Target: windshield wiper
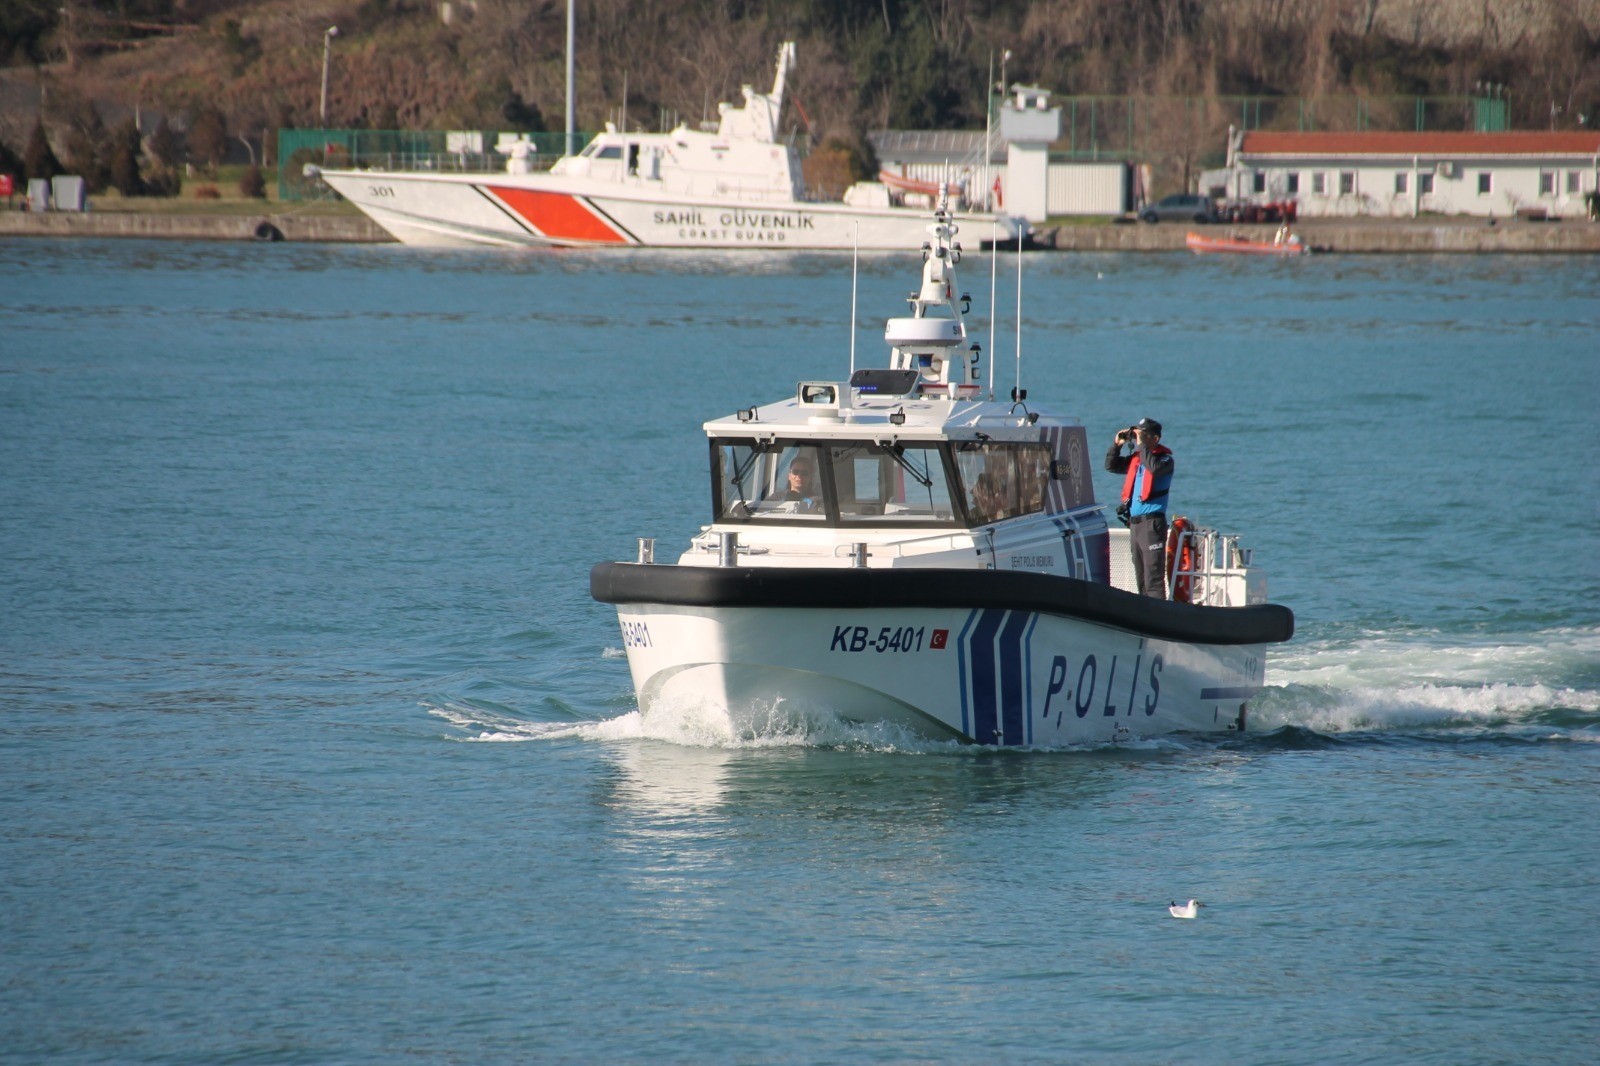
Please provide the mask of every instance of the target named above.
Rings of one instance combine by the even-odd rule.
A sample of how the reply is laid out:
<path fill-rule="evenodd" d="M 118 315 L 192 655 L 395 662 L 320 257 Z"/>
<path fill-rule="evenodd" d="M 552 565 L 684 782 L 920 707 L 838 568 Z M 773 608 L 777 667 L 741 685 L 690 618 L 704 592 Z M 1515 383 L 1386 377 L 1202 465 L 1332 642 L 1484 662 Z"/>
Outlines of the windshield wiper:
<path fill-rule="evenodd" d="M 925 488 L 932 488 L 932 481 L 930 477 L 914 468 L 904 455 L 904 448 L 898 444 L 889 449 L 889 454 L 904 471 Z"/>
<path fill-rule="evenodd" d="M 766 448 L 757 443 L 752 449 L 748 457 L 743 463 L 736 466 L 732 474 L 732 480 L 738 490 L 740 498 L 739 502 L 748 508 L 747 494 L 743 481 L 756 461 L 766 452 Z"/>

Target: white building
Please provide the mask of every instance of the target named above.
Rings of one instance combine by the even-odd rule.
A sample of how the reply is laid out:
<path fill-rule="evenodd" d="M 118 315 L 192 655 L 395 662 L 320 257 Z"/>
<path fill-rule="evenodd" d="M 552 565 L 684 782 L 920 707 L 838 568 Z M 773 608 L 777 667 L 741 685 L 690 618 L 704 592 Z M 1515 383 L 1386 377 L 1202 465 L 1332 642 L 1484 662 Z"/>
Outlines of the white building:
<path fill-rule="evenodd" d="M 1586 197 L 1600 187 L 1600 132 L 1579 131 L 1474 133 L 1462 132 L 1250 132 L 1230 134 L 1225 196 L 1247 202 L 1296 201 L 1299 217 L 1358 216 L 1411 217 L 1423 212 L 1508 217 L 1518 214 L 1568 218 L 1583 218 L 1588 210 Z"/>
<path fill-rule="evenodd" d="M 1121 215 L 1132 207 L 1132 171 L 1123 161 L 1063 162 L 1050 160 L 1049 145 L 1061 135 L 1061 109 L 1050 106 L 1051 92 L 1036 86 L 1014 85 L 998 110 L 999 125 L 991 137 L 983 132 L 919 131 L 876 131 L 868 137 L 883 167 L 880 180 L 898 190 L 921 186 L 931 193 L 942 179 L 957 183 L 974 202 L 988 196 L 988 207 L 1038 222 L 1064 215 Z"/>

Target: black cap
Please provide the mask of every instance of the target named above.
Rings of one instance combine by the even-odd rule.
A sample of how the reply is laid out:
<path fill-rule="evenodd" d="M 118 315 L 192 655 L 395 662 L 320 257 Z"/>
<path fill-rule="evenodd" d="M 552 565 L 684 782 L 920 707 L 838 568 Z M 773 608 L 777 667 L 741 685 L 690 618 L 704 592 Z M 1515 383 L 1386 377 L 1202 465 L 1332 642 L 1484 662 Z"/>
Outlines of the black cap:
<path fill-rule="evenodd" d="M 1149 418 L 1143 418 L 1134 426 L 1141 431 L 1152 433 L 1159 437 L 1162 433 L 1162 428 L 1161 423 Z"/>

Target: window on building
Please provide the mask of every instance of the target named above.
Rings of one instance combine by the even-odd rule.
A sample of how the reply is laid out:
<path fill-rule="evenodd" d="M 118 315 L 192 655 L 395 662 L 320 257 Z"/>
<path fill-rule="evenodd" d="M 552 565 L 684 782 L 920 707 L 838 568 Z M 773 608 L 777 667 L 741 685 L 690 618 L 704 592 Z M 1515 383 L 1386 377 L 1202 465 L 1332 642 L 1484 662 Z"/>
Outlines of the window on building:
<path fill-rule="evenodd" d="M 1253 174 L 1253 192 L 1259 194 L 1266 192 L 1266 175 L 1264 171 L 1256 170 Z"/>
<path fill-rule="evenodd" d="M 1321 172 L 1313 172 L 1312 177 L 1312 190 L 1315 195 L 1324 195 L 1326 191 L 1325 173 Z"/>
<path fill-rule="evenodd" d="M 1349 195 L 1354 193 L 1355 183 L 1355 173 L 1352 171 L 1341 171 L 1339 175 L 1339 191 L 1340 195 Z"/>
<path fill-rule="evenodd" d="M 1432 172 L 1420 173 L 1418 187 L 1420 195 L 1431 195 L 1434 191 L 1435 176 Z"/>
<path fill-rule="evenodd" d="M 1490 172 L 1479 172 L 1477 178 L 1478 194 L 1485 195 L 1492 193 L 1492 176 Z"/>
<path fill-rule="evenodd" d="M 1397 194 L 1404 194 L 1408 192 L 1409 186 L 1408 180 L 1409 176 L 1407 172 L 1396 172 L 1394 176 L 1394 192 Z"/>
<path fill-rule="evenodd" d="M 1576 170 L 1570 170 L 1566 172 L 1565 191 L 1569 194 L 1576 194 L 1581 192 L 1581 172 Z"/>
<path fill-rule="evenodd" d="M 1295 195 L 1299 193 L 1300 189 L 1300 176 L 1299 172 L 1289 172 L 1286 176 L 1286 192 L 1290 195 Z"/>
<path fill-rule="evenodd" d="M 1556 187 L 1556 173 L 1553 171 L 1541 171 L 1539 175 L 1539 196 L 1554 196 Z"/>

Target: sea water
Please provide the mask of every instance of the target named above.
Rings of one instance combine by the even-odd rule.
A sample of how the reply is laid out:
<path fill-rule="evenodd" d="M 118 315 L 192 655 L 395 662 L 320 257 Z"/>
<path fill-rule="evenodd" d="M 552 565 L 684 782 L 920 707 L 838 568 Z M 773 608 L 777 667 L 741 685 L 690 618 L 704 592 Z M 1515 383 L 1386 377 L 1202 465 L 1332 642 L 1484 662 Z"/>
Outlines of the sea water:
<path fill-rule="evenodd" d="M 962 263 L 988 383 L 1082 418 L 1096 449 L 1141 416 L 1159 419 L 1176 454 L 1175 510 L 1243 537 L 1298 620 L 1296 639 L 1272 653 L 1251 736 L 1169 738 L 1090 750 L 1000 751 L 935 744 L 868 727 L 738 736 L 692 707 L 637 713 L 613 609 L 589 600 L 587 570 L 651 535 L 666 560 L 709 518 L 703 421 L 821 380 L 884 361 L 881 328 L 918 280 L 915 255 L 864 258 L 853 333 L 849 256 L 429 253 L 390 247 L 9 240 L 0 251 L 0 1059 L 22 1062 L 1592 1062 L 1600 1042 L 1600 564 L 1600 261 L 1592 257 L 1318 257 L 1278 264 L 1161 255 L 1025 257 L 1018 332 L 1016 257 Z M 1169 918 L 1168 902 L 1204 901 L 1196 922 Z"/>

